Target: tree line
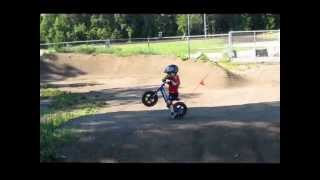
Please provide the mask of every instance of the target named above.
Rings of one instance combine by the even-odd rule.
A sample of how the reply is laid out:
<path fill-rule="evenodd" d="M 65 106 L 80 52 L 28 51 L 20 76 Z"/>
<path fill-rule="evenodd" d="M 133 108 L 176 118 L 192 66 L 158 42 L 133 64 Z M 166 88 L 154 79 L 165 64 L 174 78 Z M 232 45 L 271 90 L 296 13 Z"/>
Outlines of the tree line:
<path fill-rule="evenodd" d="M 85 40 L 113 39 L 124 38 L 139 38 L 154 37 L 159 35 L 159 32 L 162 32 L 162 36 L 172 36 L 187 35 L 187 14 L 42 14 L 40 17 L 40 43 L 47 43 L 68 41 Z M 280 16 L 277 14 L 206 14 L 207 34 L 226 33 L 232 30 L 245 30 L 280 29 Z M 190 14 L 190 35 L 197 35 L 204 34 L 204 14 Z"/>

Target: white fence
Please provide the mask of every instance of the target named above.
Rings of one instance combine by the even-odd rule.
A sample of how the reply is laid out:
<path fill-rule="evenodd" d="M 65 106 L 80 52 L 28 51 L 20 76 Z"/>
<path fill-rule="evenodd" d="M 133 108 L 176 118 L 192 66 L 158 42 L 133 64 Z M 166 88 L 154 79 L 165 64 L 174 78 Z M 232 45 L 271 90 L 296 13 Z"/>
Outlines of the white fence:
<path fill-rule="evenodd" d="M 230 52 L 232 52 L 230 56 L 234 59 L 232 60 L 241 61 L 251 60 L 256 61 L 280 61 L 280 30 L 262 30 L 258 31 L 229 31 L 229 48 Z"/>
<path fill-rule="evenodd" d="M 196 59 L 204 54 L 212 61 L 218 61 L 225 55 L 232 59 L 234 62 L 238 61 L 242 62 L 247 61 L 273 61 L 280 62 L 280 30 L 259 30 L 255 31 L 231 31 L 227 34 L 200 35 L 186 36 L 159 37 L 143 38 L 119 39 L 92 40 L 52 43 L 40 44 L 40 49 L 45 49 L 51 46 L 57 45 L 70 46 L 75 46 L 83 44 L 103 46 L 110 49 L 113 45 L 130 44 L 138 44 L 143 43 L 149 48 L 150 48 L 157 43 L 174 42 L 182 42 L 182 44 L 187 50 L 186 54 L 189 59 Z"/>

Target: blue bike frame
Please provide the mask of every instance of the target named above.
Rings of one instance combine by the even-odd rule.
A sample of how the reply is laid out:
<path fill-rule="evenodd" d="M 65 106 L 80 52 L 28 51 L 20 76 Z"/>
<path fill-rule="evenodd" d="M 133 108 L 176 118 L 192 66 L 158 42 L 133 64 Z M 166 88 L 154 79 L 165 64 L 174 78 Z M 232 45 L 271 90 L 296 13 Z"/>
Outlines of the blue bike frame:
<path fill-rule="evenodd" d="M 165 83 L 161 83 L 163 84 L 156 90 L 156 92 L 160 91 L 166 103 L 168 100 L 168 96 L 165 89 Z"/>

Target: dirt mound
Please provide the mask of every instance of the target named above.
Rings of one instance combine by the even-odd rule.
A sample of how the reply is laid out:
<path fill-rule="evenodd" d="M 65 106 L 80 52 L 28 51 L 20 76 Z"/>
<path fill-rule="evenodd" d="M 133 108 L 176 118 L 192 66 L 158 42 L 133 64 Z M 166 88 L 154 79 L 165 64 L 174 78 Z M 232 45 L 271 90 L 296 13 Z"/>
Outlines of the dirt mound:
<path fill-rule="evenodd" d="M 218 64 L 188 61 L 182 61 L 174 57 L 154 56 L 145 56 L 117 57 L 110 55 L 56 54 L 48 57 L 40 58 L 40 77 L 42 81 L 54 81 L 44 84 L 91 98 L 98 102 L 105 102 L 95 114 L 74 119 L 68 123 L 64 124 L 63 128 L 69 128 L 79 138 L 74 142 L 68 143 L 57 150 L 59 156 L 63 155 L 67 162 L 178 162 L 194 161 L 199 162 L 279 162 L 280 130 L 280 82 L 280 65 L 272 66 L 259 65 L 243 70 L 231 71 Z M 141 102 L 141 96 L 146 91 L 156 89 L 164 75 L 163 70 L 168 64 L 178 64 L 181 82 L 180 97 L 188 107 L 188 112 L 183 121 L 171 121 L 169 112 L 164 101 L 160 99 L 154 107 L 146 107 Z M 49 102 L 40 102 L 40 106 L 45 107 Z M 203 78 L 204 86 L 198 85 Z M 182 151 L 177 152 L 177 147 L 179 147 Z M 234 160 L 234 155 L 240 155 Z"/>
<path fill-rule="evenodd" d="M 217 64 L 188 61 L 182 61 L 174 57 L 155 55 L 150 56 L 142 55 L 126 57 L 118 57 L 111 55 L 104 54 L 96 55 L 91 55 L 67 53 L 65 54 L 56 54 L 44 58 L 40 58 L 40 78 L 42 81 L 55 80 L 59 80 L 84 76 L 97 76 L 119 79 L 124 78 L 131 79 L 129 83 L 143 83 L 147 84 L 154 83 L 159 83 L 159 80 L 164 76 L 163 69 L 170 64 L 177 64 L 179 67 L 179 74 L 182 78 L 181 79 L 183 88 L 194 88 L 204 78 L 204 88 L 222 88 L 249 85 L 251 80 L 253 80 L 256 76 L 257 72 L 254 72 L 253 75 L 236 73 L 230 71 Z"/>

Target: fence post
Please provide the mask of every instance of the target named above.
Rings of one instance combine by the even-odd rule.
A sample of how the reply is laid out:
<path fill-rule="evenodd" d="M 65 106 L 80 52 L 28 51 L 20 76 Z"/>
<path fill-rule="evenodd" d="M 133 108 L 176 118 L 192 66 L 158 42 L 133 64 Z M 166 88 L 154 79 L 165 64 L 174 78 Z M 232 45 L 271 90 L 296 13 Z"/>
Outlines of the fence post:
<path fill-rule="evenodd" d="M 254 57 L 256 58 L 257 57 L 256 54 L 256 49 L 257 51 L 256 44 L 256 31 L 254 31 Z"/>
<path fill-rule="evenodd" d="M 228 36 L 228 41 L 229 51 L 228 56 L 230 56 L 231 55 L 230 59 L 232 59 L 233 55 L 232 57 L 232 31 L 229 31 Z"/>
<path fill-rule="evenodd" d="M 147 38 L 148 42 L 148 49 L 150 49 L 150 44 L 149 37 Z"/>
<path fill-rule="evenodd" d="M 107 48 L 108 47 L 109 49 L 110 45 L 110 39 L 107 39 L 105 42 L 105 47 Z"/>
<path fill-rule="evenodd" d="M 190 54 L 190 36 L 188 36 L 188 59 L 191 59 Z"/>

